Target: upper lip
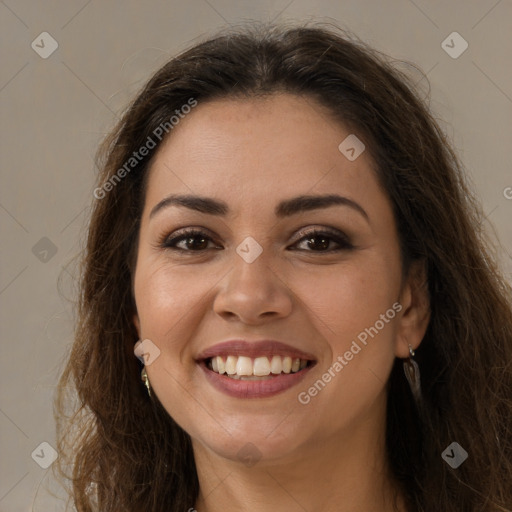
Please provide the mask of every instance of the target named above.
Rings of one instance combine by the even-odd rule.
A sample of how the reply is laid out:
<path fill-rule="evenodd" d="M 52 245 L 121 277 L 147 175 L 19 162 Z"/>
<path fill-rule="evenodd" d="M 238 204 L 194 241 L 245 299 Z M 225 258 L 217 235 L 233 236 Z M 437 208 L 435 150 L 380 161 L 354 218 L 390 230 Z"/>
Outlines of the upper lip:
<path fill-rule="evenodd" d="M 315 356 L 311 354 L 297 349 L 292 346 L 279 341 L 268 339 L 249 341 L 238 339 L 234 339 L 216 344 L 206 349 L 197 356 L 198 361 L 208 359 L 217 356 L 245 356 L 253 358 L 272 355 L 289 356 L 293 358 L 298 358 L 306 360 L 316 361 Z"/>

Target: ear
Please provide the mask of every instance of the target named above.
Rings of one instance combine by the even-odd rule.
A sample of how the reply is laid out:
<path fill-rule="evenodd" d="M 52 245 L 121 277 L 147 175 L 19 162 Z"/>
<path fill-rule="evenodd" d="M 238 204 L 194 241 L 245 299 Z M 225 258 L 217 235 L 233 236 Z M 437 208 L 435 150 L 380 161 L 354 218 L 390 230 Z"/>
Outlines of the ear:
<path fill-rule="evenodd" d="M 402 288 L 399 301 L 403 308 L 400 315 L 397 319 L 397 334 L 395 344 L 395 356 L 401 358 L 409 358 L 409 345 L 415 350 L 420 344 L 426 332 L 430 319 L 431 314 L 430 307 L 430 299 L 428 289 L 428 280 L 425 260 L 418 260 L 411 263 L 408 275 Z"/>

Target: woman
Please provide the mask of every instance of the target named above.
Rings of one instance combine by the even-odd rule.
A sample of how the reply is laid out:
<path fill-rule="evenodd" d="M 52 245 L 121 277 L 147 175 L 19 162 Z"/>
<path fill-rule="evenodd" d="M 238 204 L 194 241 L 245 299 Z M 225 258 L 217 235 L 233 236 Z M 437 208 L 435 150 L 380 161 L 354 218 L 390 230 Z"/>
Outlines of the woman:
<path fill-rule="evenodd" d="M 227 33 L 197 45 L 168 62 L 149 81 L 101 148 L 101 167 L 85 255 L 76 340 L 60 384 L 58 407 L 60 464 L 72 464 L 72 500 L 78 511 L 229 511 L 512 511 L 512 313 L 510 288 L 499 272 L 480 231 L 481 213 L 468 188 L 454 152 L 406 78 L 374 50 L 336 30 L 313 27 L 287 28 L 268 26 Z M 76 387 L 79 400 L 66 422 L 68 387 Z"/>

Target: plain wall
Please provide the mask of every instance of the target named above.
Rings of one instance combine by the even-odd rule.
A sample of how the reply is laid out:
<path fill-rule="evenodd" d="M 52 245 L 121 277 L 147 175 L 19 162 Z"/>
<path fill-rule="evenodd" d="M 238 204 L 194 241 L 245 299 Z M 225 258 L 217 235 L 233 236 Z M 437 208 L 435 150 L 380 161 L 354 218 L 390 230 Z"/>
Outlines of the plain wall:
<path fill-rule="evenodd" d="M 117 115 L 146 79 L 169 57 L 225 26 L 251 20 L 334 21 L 390 56 L 414 62 L 427 74 L 431 87 L 431 107 L 458 152 L 482 202 L 489 231 L 493 225 L 503 247 L 499 257 L 509 280 L 512 273 L 512 231 L 510 227 L 512 208 L 511 136 L 512 120 L 512 79 L 509 53 L 512 46 L 512 2 L 505 0 L 458 0 L 450 2 L 415 0 L 319 0 L 235 1 L 231 0 L 149 1 L 45 1 L 4 0 L 0 5 L 2 43 L 0 88 L 1 120 L 1 161 L 0 224 L 2 236 L 0 294 L 2 350 L 0 378 L 0 512 L 61 511 L 63 502 L 51 497 L 51 469 L 42 469 L 33 458 L 46 459 L 50 452 L 43 442 L 56 446 L 52 406 L 54 389 L 72 340 L 73 259 L 79 251 L 95 180 L 93 157 L 99 142 L 112 126 Z M 455 30 L 470 44 L 458 58 L 451 58 L 440 45 Z M 48 36 L 38 37 L 45 30 L 58 42 L 58 49 L 46 59 L 38 54 L 51 49 Z M 37 43 L 38 53 L 30 46 Z"/>

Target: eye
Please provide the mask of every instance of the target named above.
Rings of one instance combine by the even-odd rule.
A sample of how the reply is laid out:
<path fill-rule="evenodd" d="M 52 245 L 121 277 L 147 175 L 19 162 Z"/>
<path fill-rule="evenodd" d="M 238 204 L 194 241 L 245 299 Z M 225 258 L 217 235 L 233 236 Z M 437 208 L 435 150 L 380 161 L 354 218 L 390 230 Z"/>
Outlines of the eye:
<path fill-rule="evenodd" d="M 330 253 L 345 250 L 353 249 L 354 247 L 343 233 L 336 230 L 331 230 L 325 229 L 312 229 L 308 231 L 302 231 L 297 234 L 302 237 L 294 244 L 295 246 L 305 242 L 307 249 L 297 249 L 309 252 L 325 252 Z M 185 252 L 203 252 L 210 248 L 208 244 L 214 240 L 204 231 L 192 228 L 183 230 L 171 237 L 164 237 L 159 244 L 162 248 Z M 333 242 L 337 247 L 333 248 L 330 246 Z M 218 249 L 218 246 L 212 247 Z"/>
<path fill-rule="evenodd" d="M 208 249 L 208 242 L 212 242 L 212 239 L 203 231 L 196 229 L 188 229 L 180 232 L 176 236 L 170 237 L 166 237 L 160 242 L 161 247 L 180 251 L 193 252 L 200 252 Z M 181 243 L 181 247 L 177 245 Z"/>
<path fill-rule="evenodd" d="M 306 252 L 326 252 L 330 253 L 345 250 L 353 249 L 354 247 L 350 242 L 347 236 L 337 230 L 321 229 L 313 229 L 309 231 L 298 233 L 303 236 L 295 245 L 299 244 L 301 242 L 306 241 Z M 330 248 L 332 241 L 339 247 L 335 248 Z"/>

